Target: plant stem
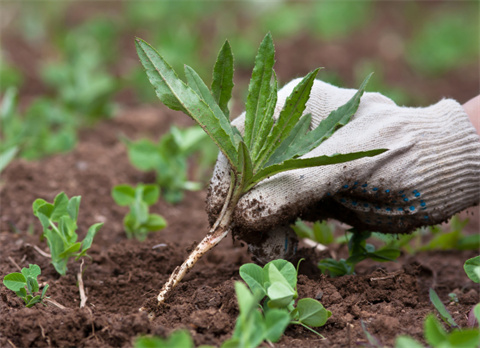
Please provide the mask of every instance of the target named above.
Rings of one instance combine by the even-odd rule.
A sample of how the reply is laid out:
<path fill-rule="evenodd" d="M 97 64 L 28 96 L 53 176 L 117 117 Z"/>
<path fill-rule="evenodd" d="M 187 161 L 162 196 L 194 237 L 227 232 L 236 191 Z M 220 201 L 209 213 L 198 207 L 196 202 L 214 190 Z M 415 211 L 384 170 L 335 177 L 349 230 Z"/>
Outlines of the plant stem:
<path fill-rule="evenodd" d="M 290 324 L 296 324 L 300 325 L 316 334 L 317 335 L 321 337 L 323 338 L 321 339 L 325 339 L 325 337 L 316 331 L 304 324 L 298 321 L 291 321 Z"/>
<path fill-rule="evenodd" d="M 202 241 L 198 244 L 181 266 L 177 267 L 172 274 L 169 279 L 164 285 L 157 298 L 158 300 L 158 305 L 164 303 L 173 290 L 200 258 L 207 252 L 215 246 L 227 235 L 230 230 L 231 221 L 235 207 L 242 193 L 242 189 L 241 185 L 236 184 L 235 176 L 233 172 L 231 172 L 231 182 L 227 196 L 223 207 L 216 221 L 211 229 Z"/>

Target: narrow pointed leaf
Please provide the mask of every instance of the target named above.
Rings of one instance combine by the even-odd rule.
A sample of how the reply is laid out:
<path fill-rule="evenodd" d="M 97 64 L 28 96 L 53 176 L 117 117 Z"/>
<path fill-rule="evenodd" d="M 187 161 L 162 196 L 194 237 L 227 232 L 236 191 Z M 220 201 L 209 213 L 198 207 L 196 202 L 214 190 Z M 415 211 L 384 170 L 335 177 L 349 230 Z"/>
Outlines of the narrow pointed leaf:
<path fill-rule="evenodd" d="M 299 139 L 290 146 L 284 156 L 287 159 L 304 155 L 320 145 L 324 141 L 334 134 L 337 130 L 347 124 L 358 109 L 361 98 L 365 90 L 367 84 L 372 74 L 370 74 L 363 82 L 357 92 L 348 102 L 337 109 L 331 112 L 327 118 L 321 121 L 319 125 L 305 136 Z"/>
<path fill-rule="evenodd" d="M 196 121 L 212 139 L 225 155 L 234 169 L 236 170 L 237 156 L 233 138 L 233 131 L 228 121 L 224 118 L 218 119 L 214 113 L 202 99 L 189 87 L 184 82 L 179 79 L 177 75 L 171 67 L 156 50 L 144 41 L 137 38 L 136 42 L 137 52 L 151 82 L 156 89 L 157 95 L 166 106 L 176 110 L 181 110 Z"/>
<path fill-rule="evenodd" d="M 36 304 L 36 303 L 40 302 L 41 298 L 40 299 L 40 295 L 38 295 L 36 296 L 31 299 L 30 300 L 26 305 L 27 308 L 29 308 Z"/>
<path fill-rule="evenodd" d="M 76 257 L 76 260 L 85 255 L 88 250 L 91 246 L 94 238 L 97 233 L 103 225 L 105 223 L 96 223 L 90 227 L 87 233 L 87 234 L 81 244 L 82 244 L 82 250 L 80 254 Z"/>
<path fill-rule="evenodd" d="M 215 100 L 210 91 L 201 78 L 190 66 L 186 65 L 184 67 L 189 88 L 190 87 L 203 99 L 214 113 L 216 118 L 220 120 L 220 122 L 229 122 L 225 115 Z"/>
<path fill-rule="evenodd" d="M 245 129 L 245 134 L 244 138 L 248 148 L 251 149 L 254 143 L 265 115 L 265 110 L 267 105 L 267 101 L 270 95 L 270 83 L 273 71 L 275 49 L 272 38 L 269 32 L 263 40 L 260 46 L 255 60 L 255 64 L 249 86 L 249 91 L 246 106 Z"/>
<path fill-rule="evenodd" d="M 81 196 L 75 196 L 70 199 L 67 206 L 67 211 L 73 221 L 76 222 L 78 218 L 79 208 L 81 200 Z"/>
<path fill-rule="evenodd" d="M 265 113 L 261 121 L 260 127 L 253 146 L 251 151 L 254 162 L 257 162 L 257 158 L 266 141 L 269 134 L 270 133 L 275 121 L 274 116 L 278 95 L 278 84 L 277 77 L 275 71 L 273 71 L 273 81 L 271 85 L 269 99 L 268 97 Z"/>
<path fill-rule="evenodd" d="M 438 322 L 433 314 L 429 314 L 426 319 L 424 324 L 425 328 L 424 330 L 427 343 L 434 347 L 439 346 L 443 342 L 447 341 L 447 332 L 443 328 L 439 322 Z"/>
<path fill-rule="evenodd" d="M 227 39 L 219 52 L 213 71 L 213 76 L 211 90 L 214 100 L 219 106 L 228 121 L 229 119 L 229 114 L 228 103 L 231 98 L 234 85 L 233 81 L 234 69 L 234 60 L 231 48 Z"/>
<path fill-rule="evenodd" d="M 0 153 L 0 172 L 2 172 L 5 167 L 13 160 L 16 155 L 18 151 L 18 146 L 13 146 L 8 149 Z"/>
<path fill-rule="evenodd" d="M 319 69 L 317 68 L 302 79 L 302 80 L 294 89 L 286 101 L 277 121 L 273 127 L 259 155 L 258 160 L 256 163 L 256 168 L 262 168 L 268 161 L 271 156 L 284 140 L 288 137 L 302 115 L 306 107 L 306 103 L 310 96 L 310 92 Z"/>
<path fill-rule="evenodd" d="M 70 256 L 70 254 L 74 253 L 80 250 L 81 246 L 81 243 L 79 242 L 72 245 L 57 256 L 60 258 L 66 258 Z"/>
<path fill-rule="evenodd" d="M 376 149 L 378 150 L 373 150 L 361 152 L 357 152 L 346 154 L 337 154 L 330 156 L 322 156 L 304 159 L 293 159 L 285 161 L 283 163 L 264 168 L 256 174 L 253 177 L 246 186 L 244 192 L 246 192 L 258 183 L 263 180 L 278 173 L 290 170 L 311 167 L 335 164 L 342 163 L 365 157 L 373 157 L 387 151 L 387 149 Z"/>
<path fill-rule="evenodd" d="M 241 141 L 239 145 L 238 153 L 240 158 L 240 155 L 243 159 L 243 166 L 242 170 L 243 174 L 243 180 L 241 180 L 245 183 L 249 182 L 252 179 L 253 175 L 253 166 L 251 158 L 245 142 Z"/>
<path fill-rule="evenodd" d="M 67 214 L 68 214 L 67 209 L 68 204 L 69 200 L 67 196 L 64 192 L 62 192 L 56 196 L 53 205 L 54 208 L 50 217 L 50 221 L 51 220 L 55 222 L 58 222 L 61 217 Z"/>
<path fill-rule="evenodd" d="M 41 296 L 42 300 L 44 298 L 47 291 L 49 287 L 48 283 L 47 285 L 46 283 L 45 285 L 42 292 Z"/>
<path fill-rule="evenodd" d="M 459 328 L 457 324 L 448 310 L 443 303 L 434 289 L 430 288 L 429 290 L 429 294 L 430 300 L 435 307 L 439 313 L 441 318 L 448 324 L 453 327 Z"/>
<path fill-rule="evenodd" d="M 276 150 L 270 158 L 266 165 L 266 167 L 279 163 L 281 163 L 286 160 L 293 158 L 289 153 L 289 149 L 300 141 L 304 137 L 308 130 L 310 126 L 311 122 L 311 114 L 307 114 L 300 119 L 293 129 L 290 134 L 281 144 Z"/>

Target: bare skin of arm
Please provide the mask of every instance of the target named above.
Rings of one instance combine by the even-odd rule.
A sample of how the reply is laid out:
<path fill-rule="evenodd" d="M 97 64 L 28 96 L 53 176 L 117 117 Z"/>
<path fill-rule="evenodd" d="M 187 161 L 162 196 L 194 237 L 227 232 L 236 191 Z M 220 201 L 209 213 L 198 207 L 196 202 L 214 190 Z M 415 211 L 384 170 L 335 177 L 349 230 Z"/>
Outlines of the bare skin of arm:
<path fill-rule="evenodd" d="M 476 131 L 480 136 L 480 95 L 478 95 L 470 100 L 464 104 L 463 103 L 463 107 Z"/>
<path fill-rule="evenodd" d="M 480 136 L 480 94 L 466 102 L 463 107 L 476 131 Z M 461 211 L 460 216 L 462 219 L 469 218 L 470 221 L 465 230 L 473 233 L 478 233 L 480 226 L 479 215 L 480 211 L 479 207 L 472 207 L 462 212 Z M 476 213 L 472 215 L 472 211 Z"/>

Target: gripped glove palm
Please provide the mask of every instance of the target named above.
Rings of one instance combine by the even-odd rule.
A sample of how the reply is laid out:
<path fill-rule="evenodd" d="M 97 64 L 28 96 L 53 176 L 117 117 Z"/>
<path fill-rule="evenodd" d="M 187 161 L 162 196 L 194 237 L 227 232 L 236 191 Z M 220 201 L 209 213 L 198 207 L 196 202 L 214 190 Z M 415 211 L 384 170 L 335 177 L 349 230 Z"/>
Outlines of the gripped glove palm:
<path fill-rule="evenodd" d="M 480 145 L 479 138 L 460 104 L 450 99 L 445 99 L 431 106 L 423 108 L 399 107 L 390 99 L 378 93 L 364 93 L 359 108 L 349 123 L 337 131 L 332 136 L 302 158 L 386 148 L 390 150 L 376 157 L 367 157 L 346 163 L 288 171 L 273 176 L 263 181 L 242 197 L 237 205 L 234 218 L 234 231 L 238 237 L 253 245 L 261 243 L 268 231 L 293 222 L 296 217 L 312 221 L 329 218 L 334 218 L 360 229 L 390 233 L 407 233 L 420 226 L 441 223 L 457 212 L 479 203 L 480 163 Z M 315 80 L 305 112 L 312 114 L 312 130 L 331 112 L 347 102 L 357 91 L 352 89 L 343 89 Z M 221 209 L 230 182 L 229 165 L 225 157 L 220 153 L 212 178 L 207 203 L 207 211 L 210 221 L 214 221 Z M 285 103 L 286 98 L 301 79 L 295 79 L 279 91 L 275 114 L 276 118 Z M 243 133 L 245 113 L 232 122 Z"/>

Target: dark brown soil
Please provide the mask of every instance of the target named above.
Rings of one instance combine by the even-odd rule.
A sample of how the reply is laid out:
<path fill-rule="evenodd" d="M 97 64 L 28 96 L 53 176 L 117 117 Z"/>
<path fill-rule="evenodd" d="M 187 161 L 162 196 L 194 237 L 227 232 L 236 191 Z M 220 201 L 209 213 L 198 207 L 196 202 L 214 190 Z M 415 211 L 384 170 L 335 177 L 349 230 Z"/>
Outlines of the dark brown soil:
<path fill-rule="evenodd" d="M 170 111 L 144 108 L 124 111 L 120 117 L 104 122 L 94 129 L 82 131 L 80 144 L 74 152 L 36 162 L 15 161 L 3 173 L 0 187 L 1 207 L 1 252 L 0 277 L 17 270 L 15 263 L 22 267 L 37 263 L 43 270 L 39 280 L 50 285 L 48 295 L 68 309 L 62 310 L 50 304 L 46 307 L 38 305 L 30 309 L 11 291 L 0 285 L 0 346 L 5 347 L 118 347 L 131 346 L 133 338 L 140 334 L 155 334 L 163 336 L 178 328 L 188 328 L 196 344 L 219 345 L 232 334 L 238 311 L 233 282 L 239 280 L 238 267 L 251 259 L 243 245 L 228 238 L 204 257 L 186 277 L 153 322 L 138 310 L 146 300 L 156 295 L 169 274 L 182 262 L 189 247 L 206 233 L 208 224 L 204 209 L 205 191 L 189 192 L 181 204 L 173 206 L 161 201 L 152 208 L 153 212 L 163 215 L 169 223 L 167 228 L 149 236 L 144 243 L 127 239 L 122 227 L 122 220 L 127 209 L 116 206 L 110 196 L 111 187 L 121 183 L 153 182 L 155 176 L 138 172 L 129 164 L 124 147 L 116 138 L 121 132 L 131 137 L 149 136 L 156 137 L 166 131 L 176 119 L 188 125 L 186 118 Z M 428 287 L 435 287 L 441 298 L 446 300 L 453 290 L 459 295 L 460 304 L 449 307 L 459 325 L 466 325 L 466 315 L 473 304 L 478 303 L 478 287 L 468 280 L 462 269 L 463 262 L 476 253 L 455 251 L 434 252 L 402 257 L 399 262 L 390 264 L 362 263 L 359 268 L 359 275 L 330 279 L 321 275 L 313 263 L 321 256 L 302 251 L 310 256 L 302 265 L 299 287 L 300 297 L 317 297 L 333 314 L 324 327 L 318 329 L 326 341 L 300 327 L 289 327 L 277 347 L 354 347 L 356 342 L 366 340 L 359 321 L 364 320 L 369 331 L 385 344 L 392 345 L 395 335 L 407 333 L 421 340 L 423 318 L 434 309 L 428 301 Z M 79 222 L 79 234 L 82 239 L 91 224 L 101 221 L 106 223 L 95 239 L 84 276 L 88 299 L 86 308 L 78 309 L 80 300 L 75 277 L 80 265 L 71 262 L 67 276 L 60 277 L 46 258 L 33 249 L 33 244 L 47 251 L 46 242 L 40 241 L 41 227 L 31 212 L 31 202 L 40 197 L 50 201 L 61 191 L 82 197 Z M 28 234 L 29 226 L 34 226 L 34 233 Z"/>

